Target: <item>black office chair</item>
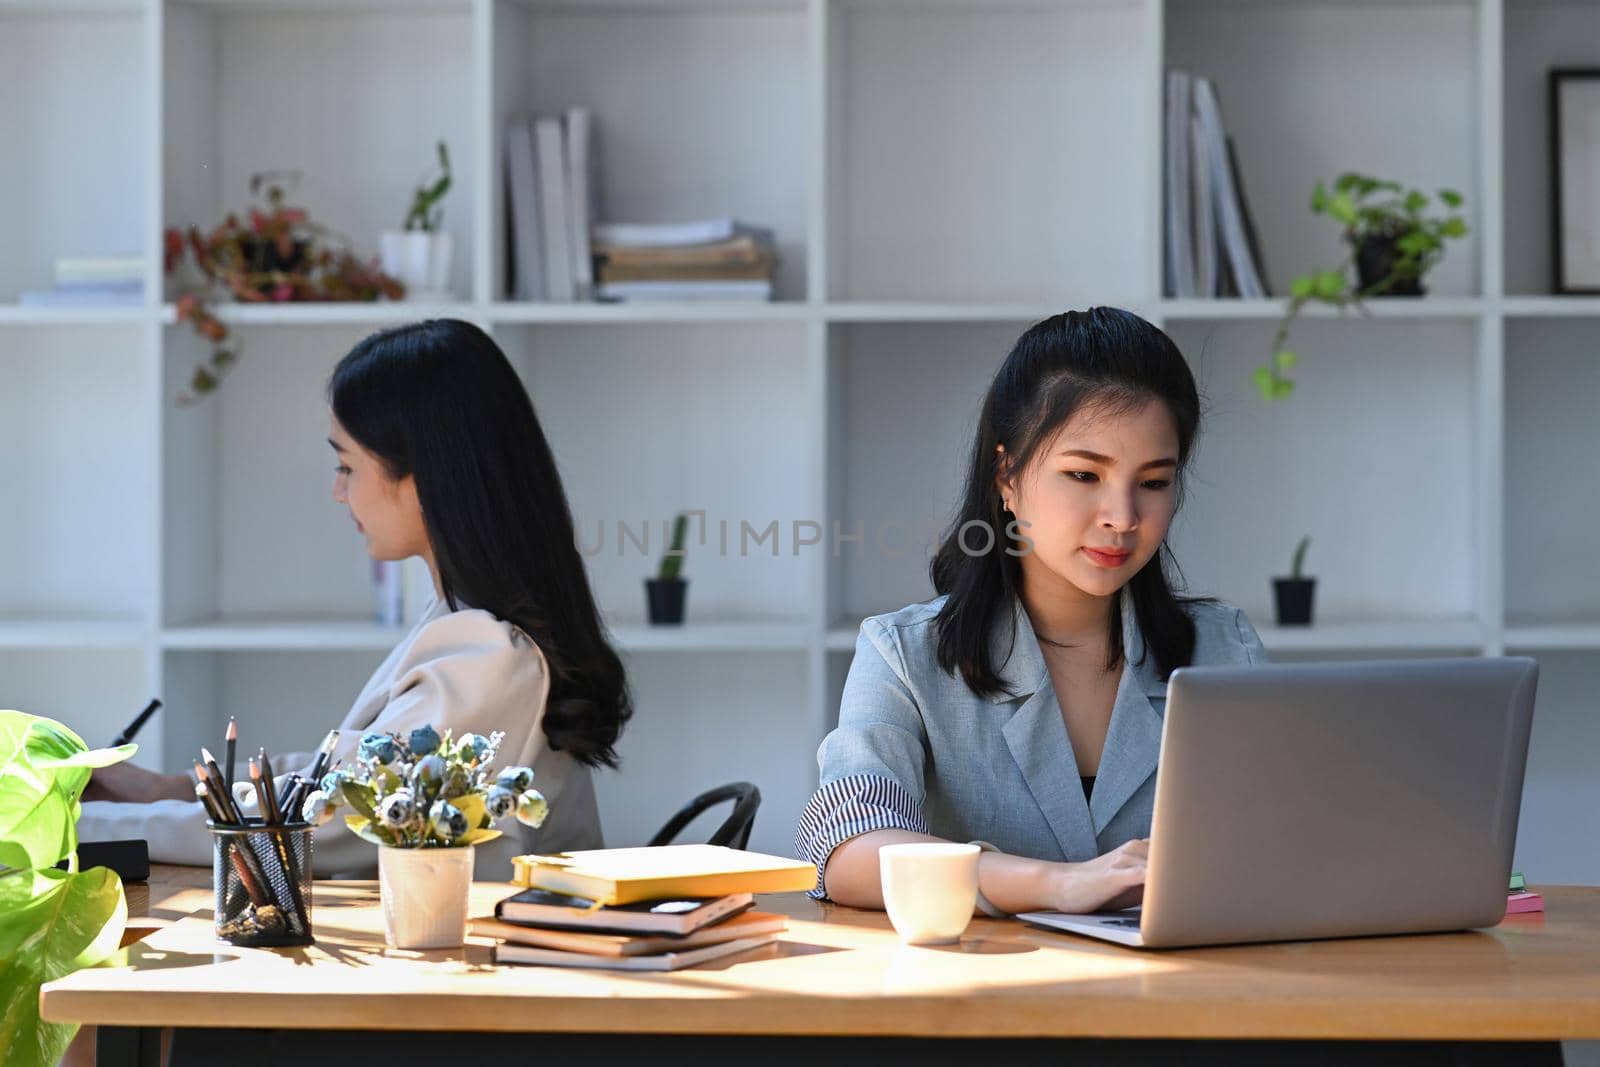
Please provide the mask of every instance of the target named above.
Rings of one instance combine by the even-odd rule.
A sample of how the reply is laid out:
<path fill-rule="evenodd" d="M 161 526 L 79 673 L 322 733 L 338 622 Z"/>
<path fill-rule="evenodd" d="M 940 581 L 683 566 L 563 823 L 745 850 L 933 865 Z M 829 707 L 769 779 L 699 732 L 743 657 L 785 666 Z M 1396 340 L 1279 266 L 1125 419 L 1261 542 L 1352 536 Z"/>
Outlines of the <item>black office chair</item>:
<path fill-rule="evenodd" d="M 736 782 L 712 789 L 697 796 L 673 816 L 649 842 L 651 847 L 669 844 L 694 819 L 715 805 L 728 800 L 734 800 L 733 810 L 724 822 L 710 837 L 707 844 L 728 846 L 742 850 L 747 847 L 755 816 L 760 803 L 760 793 L 756 786 L 747 782 Z"/>

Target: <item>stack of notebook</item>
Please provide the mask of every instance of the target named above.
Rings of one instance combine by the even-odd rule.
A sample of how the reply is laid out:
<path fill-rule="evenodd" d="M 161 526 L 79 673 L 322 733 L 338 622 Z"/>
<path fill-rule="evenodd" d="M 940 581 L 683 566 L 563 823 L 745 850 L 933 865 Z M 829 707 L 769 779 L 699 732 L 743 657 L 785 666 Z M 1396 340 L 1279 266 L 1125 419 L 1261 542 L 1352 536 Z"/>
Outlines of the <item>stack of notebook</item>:
<path fill-rule="evenodd" d="M 728 217 L 688 223 L 647 225 L 603 224 L 595 228 L 594 252 L 598 299 L 622 301 L 693 300 L 771 300 L 776 259 L 773 237 L 769 230 L 745 226 Z"/>
<path fill-rule="evenodd" d="M 516 858 L 516 881 L 527 888 L 497 904 L 495 916 L 472 919 L 472 933 L 495 939 L 493 962 L 634 970 L 675 970 L 738 954 L 772 942 L 787 926 L 783 915 L 753 910 L 755 893 L 805 891 L 815 884 L 815 869 L 810 863 L 713 846 L 693 845 L 590 851 Z"/>
<path fill-rule="evenodd" d="M 1544 902 L 1541 894 L 1528 890 L 1524 876 L 1519 872 L 1512 872 L 1509 888 L 1506 914 L 1515 914 L 1543 912 Z"/>

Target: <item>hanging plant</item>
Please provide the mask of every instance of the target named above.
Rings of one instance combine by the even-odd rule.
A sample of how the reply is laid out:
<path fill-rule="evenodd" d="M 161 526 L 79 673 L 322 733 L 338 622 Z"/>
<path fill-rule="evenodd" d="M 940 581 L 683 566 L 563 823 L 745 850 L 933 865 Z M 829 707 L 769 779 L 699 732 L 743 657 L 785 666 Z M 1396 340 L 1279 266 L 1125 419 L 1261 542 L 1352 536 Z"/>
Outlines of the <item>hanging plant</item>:
<path fill-rule="evenodd" d="M 166 229 L 164 247 L 164 272 L 178 282 L 177 322 L 189 324 L 212 347 L 208 359 L 194 369 L 187 388 L 176 398 L 179 406 L 193 405 L 214 391 L 240 357 L 240 342 L 212 309 L 215 303 L 228 300 L 253 303 L 401 300 L 406 287 L 379 269 L 376 259 L 362 260 L 350 248 L 351 242 L 310 219 L 306 210 L 288 205 L 282 178 L 296 183 L 298 172 L 263 172 L 251 177 L 250 193 L 257 201 L 243 221 L 233 212 L 207 234 L 196 227 Z"/>

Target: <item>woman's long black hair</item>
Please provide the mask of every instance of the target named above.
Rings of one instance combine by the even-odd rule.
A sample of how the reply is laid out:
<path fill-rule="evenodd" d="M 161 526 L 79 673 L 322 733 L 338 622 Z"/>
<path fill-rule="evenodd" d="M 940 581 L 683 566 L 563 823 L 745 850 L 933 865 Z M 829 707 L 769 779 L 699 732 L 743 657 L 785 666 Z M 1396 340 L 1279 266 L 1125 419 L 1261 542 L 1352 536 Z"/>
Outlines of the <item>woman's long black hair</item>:
<path fill-rule="evenodd" d="M 622 663 L 606 639 L 578 549 L 570 510 L 553 456 L 523 384 L 499 347 L 480 328 L 459 320 L 441 319 L 395 327 L 365 338 L 339 362 L 329 381 L 328 394 L 334 416 L 353 438 L 382 461 L 391 478 L 413 475 L 443 594 L 452 611 L 464 603 L 517 625 L 533 638 L 546 658 L 552 678 L 542 727 L 551 746 L 588 765 L 618 765 L 614 745 L 632 710 Z"/>
<path fill-rule="evenodd" d="M 1174 480 L 1181 501 L 1184 474 L 1200 422 L 1200 401 L 1195 381 L 1181 353 L 1164 332 L 1129 311 L 1099 306 L 1086 312 L 1068 312 L 1037 323 L 1020 336 L 996 374 L 984 402 L 971 455 L 963 501 L 929 569 L 936 591 L 949 597 L 938 615 L 938 660 L 946 672 L 959 671 L 973 692 L 986 696 L 1004 691 L 996 663 L 991 658 L 990 634 L 995 625 L 1010 625 L 1013 599 L 1020 589 L 1019 551 L 1004 534 L 1011 516 L 1004 511 L 996 480 L 1002 458 L 1019 474 L 1075 413 L 1089 405 L 1108 412 L 1129 412 L 1157 400 L 1169 409 L 1177 428 L 1179 468 Z M 1172 555 L 1164 540 L 1157 552 L 1127 585 L 1149 656 L 1153 654 L 1161 679 L 1192 661 L 1195 639 L 1194 624 L 1181 605 L 1198 599 L 1175 596 L 1166 569 Z M 1117 600 L 1113 597 L 1108 622 L 1110 646 L 1106 670 L 1119 666 L 1124 653 Z M 987 553 L 970 553 L 961 533 L 974 520 L 994 532 Z"/>

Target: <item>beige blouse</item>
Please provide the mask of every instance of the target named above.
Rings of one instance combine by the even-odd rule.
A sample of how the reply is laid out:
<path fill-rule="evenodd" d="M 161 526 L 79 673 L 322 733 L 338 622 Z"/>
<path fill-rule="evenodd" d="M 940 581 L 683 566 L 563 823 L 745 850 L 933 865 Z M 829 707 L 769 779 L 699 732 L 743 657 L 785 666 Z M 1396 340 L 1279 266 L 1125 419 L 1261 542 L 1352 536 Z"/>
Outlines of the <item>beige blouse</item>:
<path fill-rule="evenodd" d="M 405 734 L 427 723 L 452 734 L 505 732 L 495 763 L 497 768 L 521 764 L 535 769 L 535 785 L 550 803 L 545 824 L 536 831 L 508 818 L 496 825 L 504 835 L 476 848 L 475 878 L 510 880 L 512 856 L 529 852 L 551 852 L 604 847 L 591 771 L 568 755 L 549 748 L 541 726 L 550 687 L 547 664 L 541 649 L 521 629 L 480 609 L 449 610 L 436 600 L 379 666 L 338 728 L 342 733 L 333 760 L 352 760 L 361 735 L 369 730 Z M 179 799 L 140 804 L 85 802 L 77 831 L 83 841 L 145 838 L 153 862 L 209 866 L 213 852 L 201 805 Z M 348 831 L 340 817 L 314 831 L 314 868 L 317 876 L 371 874 L 377 867 L 377 848 Z M 309 751 L 272 754 L 276 771 L 308 770 L 314 756 Z M 248 813 L 256 811 L 254 795 L 241 783 L 236 796 Z"/>

